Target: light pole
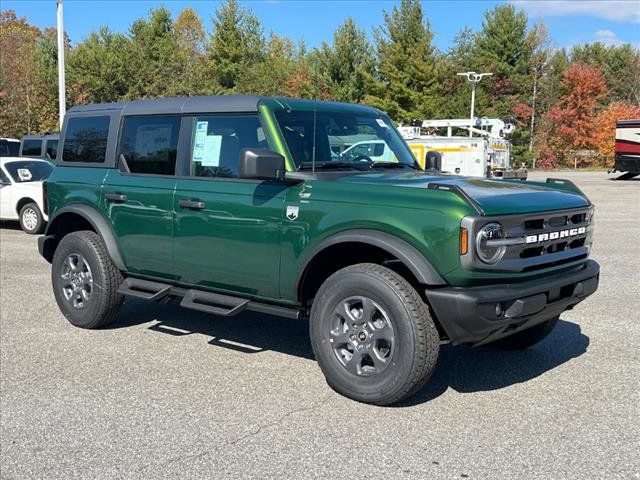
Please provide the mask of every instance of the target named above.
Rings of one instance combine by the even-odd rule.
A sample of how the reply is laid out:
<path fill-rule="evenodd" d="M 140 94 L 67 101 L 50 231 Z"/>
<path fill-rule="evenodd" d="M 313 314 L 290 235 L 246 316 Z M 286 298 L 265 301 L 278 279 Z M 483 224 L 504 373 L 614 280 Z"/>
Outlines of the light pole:
<path fill-rule="evenodd" d="M 63 15 L 63 7 L 62 0 L 57 0 L 57 33 L 58 67 L 59 112 L 59 120 L 60 128 L 61 130 L 66 109 L 65 80 L 64 48 L 64 38 Z"/>
<path fill-rule="evenodd" d="M 458 76 L 465 76 L 472 86 L 471 105 L 470 122 L 469 133 L 469 137 L 473 137 L 472 132 L 474 117 L 475 99 L 475 95 L 476 85 L 486 76 L 492 76 L 492 73 L 481 73 L 479 74 L 475 72 L 465 72 L 461 73 L 457 73 Z"/>

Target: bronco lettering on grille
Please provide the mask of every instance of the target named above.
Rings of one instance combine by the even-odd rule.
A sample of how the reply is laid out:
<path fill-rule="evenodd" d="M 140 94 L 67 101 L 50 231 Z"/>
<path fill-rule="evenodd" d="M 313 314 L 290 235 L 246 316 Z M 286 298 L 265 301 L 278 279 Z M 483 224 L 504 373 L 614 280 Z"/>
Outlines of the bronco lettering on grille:
<path fill-rule="evenodd" d="M 581 227 L 557 231 L 549 233 L 545 233 L 526 236 L 526 244 L 529 244 L 561 239 L 565 238 L 569 238 L 574 236 L 581 235 L 586 233 L 586 227 Z"/>

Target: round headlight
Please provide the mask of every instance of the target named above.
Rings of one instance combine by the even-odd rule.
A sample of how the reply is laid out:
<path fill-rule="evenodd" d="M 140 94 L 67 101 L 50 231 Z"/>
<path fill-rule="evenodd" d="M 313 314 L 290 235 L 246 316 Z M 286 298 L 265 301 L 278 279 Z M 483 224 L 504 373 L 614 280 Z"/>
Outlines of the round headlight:
<path fill-rule="evenodd" d="M 497 241 L 505 239 L 505 234 L 502 225 L 498 223 L 490 223 L 482 227 L 476 237 L 476 252 L 481 261 L 488 264 L 494 264 L 501 260 L 506 251 L 506 245 L 495 245 L 496 240 Z"/>

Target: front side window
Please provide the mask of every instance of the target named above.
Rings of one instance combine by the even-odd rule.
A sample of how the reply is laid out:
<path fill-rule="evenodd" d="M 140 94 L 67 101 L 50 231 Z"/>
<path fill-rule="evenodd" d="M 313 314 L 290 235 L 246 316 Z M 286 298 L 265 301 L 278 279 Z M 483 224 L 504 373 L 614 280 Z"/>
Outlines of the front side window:
<path fill-rule="evenodd" d="M 176 162 L 181 117 L 177 116 L 131 116 L 125 118 L 123 126 L 119 152 L 125 159 L 130 172 L 141 174 L 174 175 Z"/>
<path fill-rule="evenodd" d="M 0 170 L 0 183 L 3 185 L 10 185 L 11 183 L 11 182 L 7 176 L 1 168 Z"/>
<path fill-rule="evenodd" d="M 48 140 L 46 146 L 46 152 L 48 156 L 51 160 L 55 160 L 56 159 L 58 144 L 58 140 Z"/>
<path fill-rule="evenodd" d="M 68 122 L 65 135 L 62 153 L 62 161 L 67 162 L 98 163 L 105 163 L 108 134 L 110 121 L 110 116 L 96 116 L 94 117 L 79 117 L 71 118 Z"/>
<path fill-rule="evenodd" d="M 311 111 L 279 110 L 275 115 L 294 161 L 298 169 L 309 169 L 314 162 L 316 167 L 323 168 L 337 167 L 364 170 L 379 166 L 417 168 L 415 158 L 386 115 L 379 115 L 356 112 L 334 111 Z"/>
<path fill-rule="evenodd" d="M 5 167 L 9 174 L 15 182 L 20 183 L 34 181 L 41 181 L 47 179 L 53 170 L 53 166 L 49 163 L 44 161 L 15 161 L 13 162 L 6 162 Z"/>
<path fill-rule="evenodd" d="M 216 115 L 194 117 L 193 124 L 193 134 L 191 146 L 191 164 L 190 171 L 192 176 L 207 177 L 220 177 L 233 178 L 238 176 L 240 153 L 243 148 L 268 148 L 268 144 L 261 125 L 257 115 Z"/>
<path fill-rule="evenodd" d="M 23 141 L 22 152 L 22 156 L 40 157 L 41 155 L 42 144 L 42 140 L 34 139 L 26 139 Z"/>

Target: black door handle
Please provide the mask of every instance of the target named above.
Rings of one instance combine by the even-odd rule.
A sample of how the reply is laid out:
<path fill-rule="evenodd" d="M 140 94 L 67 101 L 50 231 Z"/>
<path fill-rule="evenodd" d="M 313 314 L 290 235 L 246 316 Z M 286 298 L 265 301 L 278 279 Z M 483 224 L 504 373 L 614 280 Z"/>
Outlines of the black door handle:
<path fill-rule="evenodd" d="M 205 202 L 204 202 L 197 200 L 179 200 L 179 205 L 181 208 L 193 210 L 201 210 L 205 208 Z"/>
<path fill-rule="evenodd" d="M 112 193 L 106 193 L 105 195 L 105 199 L 110 202 L 121 203 L 122 203 L 126 202 L 127 198 L 127 196 L 122 194 Z"/>

